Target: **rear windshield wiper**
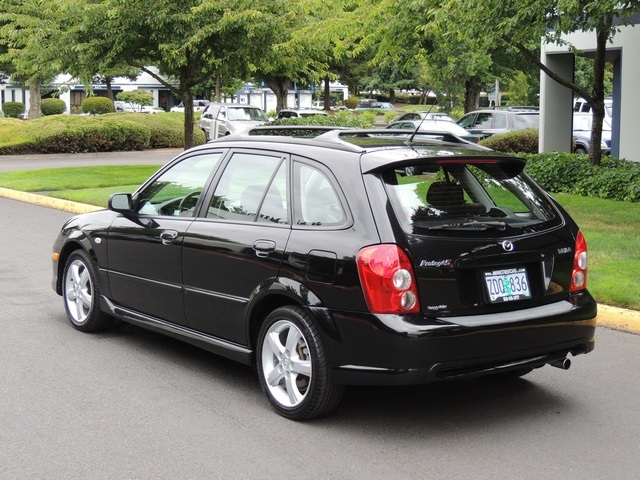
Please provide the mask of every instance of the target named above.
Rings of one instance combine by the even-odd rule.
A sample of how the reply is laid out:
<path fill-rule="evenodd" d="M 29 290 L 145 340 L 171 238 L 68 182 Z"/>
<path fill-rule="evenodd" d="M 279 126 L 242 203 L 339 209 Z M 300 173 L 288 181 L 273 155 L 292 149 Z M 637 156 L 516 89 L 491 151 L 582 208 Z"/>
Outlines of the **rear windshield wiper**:
<path fill-rule="evenodd" d="M 507 224 L 503 221 L 477 221 L 473 221 L 459 222 L 436 225 L 427 228 L 427 230 L 444 230 L 467 229 L 483 229 L 494 228 L 501 231 L 506 229 Z"/>

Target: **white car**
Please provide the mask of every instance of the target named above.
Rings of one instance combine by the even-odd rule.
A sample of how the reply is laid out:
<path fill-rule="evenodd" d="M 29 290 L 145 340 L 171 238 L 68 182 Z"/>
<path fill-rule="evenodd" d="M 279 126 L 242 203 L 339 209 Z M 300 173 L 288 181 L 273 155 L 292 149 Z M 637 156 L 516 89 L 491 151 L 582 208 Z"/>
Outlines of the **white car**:
<path fill-rule="evenodd" d="M 447 114 L 443 112 L 419 111 L 414 112 L 410 112 L 402 114 L 391 121 L 396 122 L 410 120 L 432 119 L 435 120 L 447 120 L 451 122 L 455 121 Z"/>
<path fill-rule="evenodd" d="M 263 110 L 258 107 L 254 106 L 239 104 L 212 103 L 207 106 L 203 112 L 199 122 L 199 127 L 204 133 L 207 141 L 232 134 L 244 132 L 256 126 L 268 123 L 269 119 Z"/>
<path fill-rule="evenodd" d="M 472 135 L 465 129 L 454 122 L 444 119 L 432 119 L 426 118 L 422 120 L 415 120 L 393 121 L 388 124 L 387 129 L 404 130 L 414 132 L 418 129 L 418 133 L 427 134 L 449 133 L 472 143 L 477 143 L 479 139 L 478 136 Z"/>
<path fill-rule="evenodd" d="M 203 110 L 210 104 L 210 100 L 198 99 L 193 99 L 193 110 L 194 112 Z M 181 102 L 179 105 L 175 106 L 170 109 L 171 112 L 180 112 L 184 113 L 184 103 Z"/>
<path fill-rule="evenodd" d="M 295 118 L 299 118 L 312 116 L 317 115 L 326 116 L 329 114 L 325 111 L 314 109 L 282 109 L 277 115 L 277 119 Z"/>

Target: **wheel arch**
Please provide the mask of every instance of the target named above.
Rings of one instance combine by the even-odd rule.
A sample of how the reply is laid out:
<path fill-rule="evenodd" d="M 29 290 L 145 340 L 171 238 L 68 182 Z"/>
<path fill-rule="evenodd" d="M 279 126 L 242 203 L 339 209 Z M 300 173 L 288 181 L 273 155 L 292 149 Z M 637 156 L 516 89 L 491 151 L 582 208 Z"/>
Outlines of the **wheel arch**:
<path fill-rule="evenodd" d="M 81 236 L 68 241 L 62 246 L 57 263 L 56 287 L 55 291 L 60 295 L 62 294 L 62 280 L 64 268 L 70 255 L 77 250 L 84 250 L 97 265 L 97 259 L 94 250 L 92 249 L 86 236 Z"/>
<path fill-rule="evenodd" d="M 316 324 L 323 337 L 331 337 L 339 342 L 340 338 L 337 327 L 328 308 L 324 305 L 318 297 L 303 284 L 288 279 L 278 278 L 266 289 L 262 291 L 251 300 L 248 315 L 248 329 L 247 336 L 251 349 L 254 353 L 253 363 L 255 364 L 255 355 L 260 328 L 268 315 L 276 309 L 285 306 L 299 306 L 307 312 Z"/>

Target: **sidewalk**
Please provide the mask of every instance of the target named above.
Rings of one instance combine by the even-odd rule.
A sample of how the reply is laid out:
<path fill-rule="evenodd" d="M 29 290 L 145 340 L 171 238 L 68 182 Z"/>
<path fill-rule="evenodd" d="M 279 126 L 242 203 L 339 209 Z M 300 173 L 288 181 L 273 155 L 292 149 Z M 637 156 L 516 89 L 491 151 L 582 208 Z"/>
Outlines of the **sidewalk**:
<path fill-rule="evenodd" d="M 2 167 L 11 164 L 16 170 L 23 166 L 27 168 L 48 168 L 58 166 L 66 166 L 70 163 L 77 166 L 89 164 L 99 165 L 116 164 L 165 163 L 182 151 L 173 149 L 136 152 L 122 152 L 67 155 L 69 154 L 29 156 L 0 156 L 0 171 L 4 171 Z M 12 190 L 0 187 L 0 197 L 2 197 L 77 214 L 92 211 L 101 209 L 95 206 L 29 193 Z M 640 312 L 599 304 L 597 320 L 599 326 L 640 334 Z"/>

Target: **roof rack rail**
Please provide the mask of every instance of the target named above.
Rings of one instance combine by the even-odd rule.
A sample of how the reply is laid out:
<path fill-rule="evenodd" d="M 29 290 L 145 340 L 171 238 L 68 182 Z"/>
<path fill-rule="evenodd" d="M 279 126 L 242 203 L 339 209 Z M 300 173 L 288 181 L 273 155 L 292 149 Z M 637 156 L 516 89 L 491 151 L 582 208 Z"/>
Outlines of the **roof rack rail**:
<path fill-rule="evenodd" d="M 262 125 L 260 126 L 254 127 L 246 133 L 250 136 L 267 135 L 284 136 L 315 137 L 328 131 L 339 130 L 353 129 L 353 127 L 332 126 L 300 125 Z"/>

